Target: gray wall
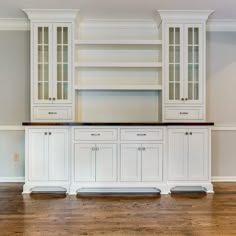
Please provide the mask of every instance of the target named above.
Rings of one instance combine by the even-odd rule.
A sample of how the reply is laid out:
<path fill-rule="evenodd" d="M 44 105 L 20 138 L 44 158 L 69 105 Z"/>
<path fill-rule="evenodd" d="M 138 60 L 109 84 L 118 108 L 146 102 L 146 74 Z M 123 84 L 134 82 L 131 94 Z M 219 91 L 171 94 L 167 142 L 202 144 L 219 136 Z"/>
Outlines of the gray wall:
<path fill-rule="evenodd" d="M 20 124 L 24 121 L 29 120 L 30 116 L 30 35 L 29 31 L 0 31 L 0 125 L 13 124 Z"/>
<path fill-rule="evenodd" d="M 207 105 L 207 119 L 215 122 L 216 125 L 231 126 L 236 126 L 236 32 L 208 32 L 207 35 Z M 236 178 L 236 131 L 213 131 L 212 138 L 212 176 L 223 177 L 232 176 Z"/>

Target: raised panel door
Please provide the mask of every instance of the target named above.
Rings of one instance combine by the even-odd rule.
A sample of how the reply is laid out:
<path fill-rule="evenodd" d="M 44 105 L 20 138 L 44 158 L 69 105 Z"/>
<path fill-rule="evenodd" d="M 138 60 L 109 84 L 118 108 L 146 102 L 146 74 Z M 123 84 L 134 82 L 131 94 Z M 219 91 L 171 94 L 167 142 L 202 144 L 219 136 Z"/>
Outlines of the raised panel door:
<path fill-rule="evenodd" d="M 28 142 L 28 165 L 27 163 L 28 169 L 28 175 L 29 180 L 34 180 L 39 181 L 48 180 L 49 177 L 48 172 L 49 174 L 48 161 L 48 129 L 29 129 Z"/>
<path fill-rule="evenodd" d="M 121 144 L 120 166 L 120 180 L 123 181 L 141 181 L 141 144 Z"/>
<path fill-rule="evenodd" d="M 168 180 L 176 181 L 187 180 L 188 176 L 187 177 L 188 171 L 187 173 L 188 153 L 188 147 L 187 149 L 188 141 L 188 130 L 186 129 L 169 129 L 168 132 Z"/>
<path fill-rule="evenodd" d="M 49 180 L 57 180 L 64 181 L 69 179 L 69 157 L 68 150 L 69 152 L 68 141 L 68 129 L 50 129 L 48 133 L 49 133 L 48 138 L 49 136 Z"/>
<path fill-rule="evenodd" d="M 189 130 L 188 153 L 188 179 L 191 180 L 207 180 L 209 179 L 208 174 L 208 144 L 208 129 L 193 129 Z"/>
<path fill-rule="evenodd" d="M 75 144 L 74 149 L 74 177 L 75 181 L 89 181 L 94 182 L 95 180 L 95 155 L 96 149 L 95 144 L 86 144 L 82 143 L 84 144 Z"/>
<path fill-rule="evenodd" d="M 142 169 L 142 181 L 161 181 L 162 179 L 162 163 L 163 155 L 162 144 L 142 144 L 142 165 L 141 163 Z"/>
<path fill-rule="evenodd" d="M 116 144 L 96 144 L 96 181 L 116 181 L 117 179 L 117 151 Z"/>

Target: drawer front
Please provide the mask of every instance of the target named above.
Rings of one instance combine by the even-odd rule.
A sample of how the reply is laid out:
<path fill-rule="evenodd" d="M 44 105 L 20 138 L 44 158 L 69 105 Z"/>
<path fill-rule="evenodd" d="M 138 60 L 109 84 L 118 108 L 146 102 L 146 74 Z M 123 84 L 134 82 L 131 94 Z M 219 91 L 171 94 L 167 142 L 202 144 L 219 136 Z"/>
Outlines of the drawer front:
<path fill-rule="evenodd" d="M 77 142 L 79 140 L 81 141 L 85 140 L 85 141 L 89 140 L 98 141 L 113 141 L 117 140 L 117 130 L 115 129 L 98 129 L 94 128 L 96 129 L 75 129 L 74 138 Z"/>
<path fill-rule="evenodd" d="M 201 108 L 165 108 L 165 119 L 168 120 L 199 120 L 203 119 L 203 109 Z"/>
<path fill-rule="evenodd" d="M 33 111 L 34 111 L 34 120 L 72 120 L 72 108 L 70 107 L 58 107 L 54 108 L 46 107 L 35 107 Z"/>
<path fill-rule="evenodd" d="M 154 128 L 150 129 L 146 128 L 142 129 L 127 129 L 123 128 L 125 129 L 121 129 L 121 140 L 128 141 L 135 140 L 133 141 L 138 140 L 145 141 L 145 140 L 149 141 L 154 140 L 163 140 L 163 129 Z"/>

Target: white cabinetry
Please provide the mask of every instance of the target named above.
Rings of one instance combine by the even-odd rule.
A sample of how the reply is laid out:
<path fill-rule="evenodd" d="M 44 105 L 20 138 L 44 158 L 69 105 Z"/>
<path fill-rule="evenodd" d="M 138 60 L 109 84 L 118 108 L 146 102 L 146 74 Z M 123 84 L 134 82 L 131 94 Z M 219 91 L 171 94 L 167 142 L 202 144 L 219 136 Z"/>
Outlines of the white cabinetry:
<path fill-rule="evenodd" d="M 162 18 L 164 50 L 163 56 L 164 66 L 164 77 L 165 85 L 163 111 L 163 121 L 186 120 L 205 120 L 205 75 L 206 71 L 205 50 L 205 41 L 206 21 L 211 11 L 159 11 L 161 18 Z"/>
<path fill-rule="evenodd" d="M 67 188 L 67 192 L 69 190 L 68 187 L 70 179 L 69 176 L 70 163 L 69 159 L 69 129 L 65 128 L 28 128 L 26 131 L 26 161 L 26 177 L 24 189 L 25 192 L 29 192 L 33 187 L 40 186 L 57 186 L 59 185 Z"/>
<path fill-rule="evenodd" d="M 77 11 L 75 10 L 43 10 L 25 10 L 31 22 L 31 81 L 31 121 L 38 121 L 61 120 L 59 121 L 73 120 L 73 93 L 72 89 L 73 77 L 73 32 L 74 21 Z"/>
<path fill-rule="evenodd" d="M 168 182 L 176 182 L 172 185 L 199 185 L 210 184 L 211 179 L 210 162 L 211 164 L 210 155 L 210 133 L 208 128 L 168 128 Z"/>

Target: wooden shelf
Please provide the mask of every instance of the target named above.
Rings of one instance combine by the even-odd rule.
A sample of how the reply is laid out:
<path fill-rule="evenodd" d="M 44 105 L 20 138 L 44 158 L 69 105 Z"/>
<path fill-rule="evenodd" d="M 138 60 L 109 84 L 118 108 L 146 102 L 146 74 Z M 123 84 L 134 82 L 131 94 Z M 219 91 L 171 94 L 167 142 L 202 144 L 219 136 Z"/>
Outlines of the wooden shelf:
<path fill-rule="evenodd" d="M 162 90 L 162 85 L 77 85 L 73 87 L 75 88 L 73 89 L 78 90 L 132 90 L 136 91 L 140 90 L 147 91 L 158 91 Z"/>
<path fill-rule="evenodd" d="M 75 40 L 75 44 L 78 45 L 160 45 L 162 44 L 162 40 Z"/>
<path fill-rule="evenodd" d="M 118 67 L 122 68 L 128 67 L 133 68 L 137 67 L 146 68 L 158 68 L 162 67 L 162 63 L 160 62 L 125 62 L 89 62 L 87 63 L 75 63 L 75 67 L 80 67 L 78 68 L 85 67 Z"/>

